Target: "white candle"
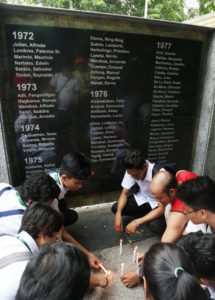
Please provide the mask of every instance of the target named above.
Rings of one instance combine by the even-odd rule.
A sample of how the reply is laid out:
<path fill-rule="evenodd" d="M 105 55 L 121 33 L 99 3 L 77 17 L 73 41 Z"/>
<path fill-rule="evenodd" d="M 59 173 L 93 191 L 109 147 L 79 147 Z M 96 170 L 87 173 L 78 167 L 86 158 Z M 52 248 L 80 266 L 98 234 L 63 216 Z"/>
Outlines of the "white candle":
<path fill-rule="evenodd" d="M 99 265 L 103 271 L 107 274 L 108 274 L 108 272 L 101 263 L 100 265 L 99 263 Z"/>
<path fill-rule="evenodd" d="M 137 262 L 136 261 L 136 257 L 137 247 L 136 245 L 133 251 L 133 263 Z"/>
<path fill-rule="evenodd" d="M 138 261 L 139 253 L 137 251 L 136 258 L 136 263 L 138 267 Z"/>
<path fill-rule="evenodd" d="M 121 263 L 121 277 L 123 275 L 124 271 L 124 263 Z"/>
<path fill-rule="evenodd" d="M 121 238 L 120 240 L 120 255 L 122 255 L 122 244 L 123 240 Z"/>

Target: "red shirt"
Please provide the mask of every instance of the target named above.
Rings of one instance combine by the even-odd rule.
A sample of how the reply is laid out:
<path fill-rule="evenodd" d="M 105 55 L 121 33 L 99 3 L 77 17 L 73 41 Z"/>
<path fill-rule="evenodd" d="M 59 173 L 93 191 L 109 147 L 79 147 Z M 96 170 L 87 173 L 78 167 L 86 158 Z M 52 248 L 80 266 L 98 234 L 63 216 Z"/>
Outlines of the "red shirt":
<path fill-rule="evenodd" d="M 189 171 L 183 170 L 182 170 L 178 172 L 177 171 L 176 178 L 179 184 L 183 183 L 183 182 L 197 177 L 198 176 L 194 173 Z M 173 212 L 173 211 L 178 212 L 184 212 L 184 205 L 182 201 L 178 198 L 177 198 L 173 201 L 172 206 L 170 211 Z"/>

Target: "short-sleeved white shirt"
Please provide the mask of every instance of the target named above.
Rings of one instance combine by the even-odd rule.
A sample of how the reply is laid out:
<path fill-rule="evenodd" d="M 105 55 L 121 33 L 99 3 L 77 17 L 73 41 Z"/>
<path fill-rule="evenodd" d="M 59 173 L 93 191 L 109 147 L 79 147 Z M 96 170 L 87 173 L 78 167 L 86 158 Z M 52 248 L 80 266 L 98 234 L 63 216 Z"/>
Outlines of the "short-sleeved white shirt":
<path fill-rule="evenodd" d="M 60 193 L 58 197 L 58 200 L 60 200 L 64 198 L 66 193 L 70 190 L 69 189 L 64 187 L 62 182 L 58 171 L 50 171 L 49 174 L 55 181 L 58 185 L 60 189 Z"/>
<path fill-rule="evenodd" d="M 56 93 L 58 93 L 59 91 L 58 97 L 58 101 L 57 105 L 59 110 L 66 110 L 70 108 L 71 103 L 75 102 L 74 101 L 74 94 L 79 91 L 80 91 L 80 84 L 77 78 L 73 77 L 69 78 L 65 76 L 61 73 L 56 73 L 51 80 L 50 83 L 55 89 Z"/>
<path fill-rule="evenodd" d="M 215 299 L 215 287 L 213 286 L 207 286 L 208 290 L 210 294 L 210 298 L 213 299 Z"/>
<path fill-rule="evenodd" d="M 146 175 L 144 179 L 142 180 L 137 180 L 127 173 L 127 170 L 125 173 L 121 186 L 126 189 L 130 189 L 135 183 L 137 183 L 140 189 L 138 193 L 134 194 L 134 197 L 136 201 L 138 206 L 139 206 L 145 203 L 149 203 L 152 209 L 158 206 L 156 200 L 151 193 L 149 189 L 150 183 L 152 179 L 152 172 L 154 165 L 148 161 L 146 161 L 148 165 L 148 167 Z"/>
<path fill-rule="evenodd" d="M 206 224 L 195 224 L 191 222 L 193 221 L 189 221 L 187 224 L 187 225 L 185 229 L 186 232 L 189 233 L 196 232 L 200 230 L 204 233 L 205 233 L 207 229 L 206 228 Z"/>
<path fill-rule="evenodd" d="M 28 262 L 27 260 L 12 263 L 0 269 L 0 299 L 5 300 L 14 300 L 18 289 L 21 277 L 23 273 Z M 28 252 L 33 254 L 38 253 L 39 249 L 34 239 L 33 239 L 27 232 L 23 231 L 15 237 L 13 236 L 4 235 L 0 237 L 0 259 L 5 259 L 3 258 L 13 253 L 24 252 Z M 16 237 L 19 237 L 29 246 L 30 250 L 27 247 L 22 241 Z"/>
<path fill-rule="evenodd" d="M 5 183 L 0 183 L 0 191 L 4 189 L 3 188 L 7 187 L 11 187 L 11 189 L 4 192 L 0 197 L 0 212 L 1 212 L 20 209 L 24 211 L 26 210 L 26 207 L 22 205 L 19 201 L 17 197 L 17 191 L 10 186 L 9 184 Z M 15 215 L 8 216 L 2 217 L 0 217 L 0 232 L 7 234 L 13 235 L 17 234 L 18 231 L 20 227 L 23 214 L 17 214 Z"/>
<path fill-rule="evenodd" d="M 20 209 L 23 210 L 23 214 L 17 214 L 9 216 L 1 217 L 0 218 L 0 232 L 3 233 L 11 235 L 16 235 L 18 232 L 21 225 L 22 218 L 24 213 L 27 207 L 21 204 L 17 196 L 17 191 L 8 184 L 6 183 L 0 183 L 0 192 L 3 188 L 7 187 L 11 187 L 11 189 L 4 192 L 0 197 L 0 212 L 1 212 Z M 55 210 L 59 211 L 58 205 L 58 201 L 59 200 L 55 199 L 54 200 L 50 206 L 54 208 Z"/>

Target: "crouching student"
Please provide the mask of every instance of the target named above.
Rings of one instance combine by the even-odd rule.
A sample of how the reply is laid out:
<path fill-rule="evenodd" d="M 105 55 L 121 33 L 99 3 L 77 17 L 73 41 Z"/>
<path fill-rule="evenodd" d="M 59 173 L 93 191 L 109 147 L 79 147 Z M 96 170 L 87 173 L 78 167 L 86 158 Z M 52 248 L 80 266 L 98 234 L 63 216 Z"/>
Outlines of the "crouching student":
<path fill-rule="evenodd" d="M 201 287 L 198 281 L 193 276 L 195 277 L 194 268 L 188 256 L 186 256 L 182 250 L 178 247 L 176 245 L 164 243 L 158 243 L 153 245 L 145 255 L 141 268 L 141 271 L 143 275 L 145 299 L 150 300 L 206 300 L 207 298 L 205 291 Z"/>
<path fill-rule="evenodd" d="M 58 206 L 59 210 L 63 213 L 64 217 L 64 225 L 67 226 L 75 223 L 78 219 L 78 213 L 74 209 L 68 208 L 66 199 L 66 195 L 68 191 L 75 192 L 81 189 L 84 183 L 84 181 L 88 179 L 91 175 L 91 164 L 89 159 L 82 153 L 71 152 L 71 153 L 66 154 L 63 158 L 59 171 L 50 171 L 49 174 L 55 181 L 58 185 L 60 189 L 60 192 L 57 198 L 58 200 Z"/>
<path fill-rule="evenodd" d="M 28 262 L 39 250 L 40 247 L 45 244 L 56 241 L 59 232 L 60 232 L 63 221 L 61 214 L 46 204 L 42 203 L 32 203 L 27 209 L 22 219 L 21 227 L 20 227 L 18 235 L 14 236 L 7 235 L 2 233 L 0 236 L 0 296 L 1 300 L 13 300 L 15 297 L 21 277 Z"/>
<path fill-rule="evenodd" d="M 207 286 L 208 290 L 210 294 L 210 299 L 215 299 L 215 236 L 211 234 L 205 234 L 200 231 L 195 233 L 191 233 L 186 236 L 182 237 L 178 242 L 178 246 L 182 248 L 182 250 L 187 252 L 191 260 L 194 264 L 196 269 L 196 273 L 198 278 L 203 285 Z"/>
<path fill-rule="evenodd" d="M 152 232 L 159 235 L 163 234 L 166 227 L 166 224 L 164 216 L 164 207 L 159 203 L 157 203 L 155 198 L 149 190 L 150 184 L 154 173 L 158 171 L 159 167 L 145 159 L 143 151 L 138 149 L 127 149 L 122 160 L 122 164 L 126 170 L 122 183 L 123 189 L 117 202 L 113 204 L 112 211 L 115 215 L 114 227 L 117 232 L 124 230 L 123 215 L 128 217 L 133 220 L 126 226 L 125 231 L 128 233 L 134 233 L 141 224 L 147 224 Z M 138 187 L 138 191 L 132 192 L 135 185 Z"/>
<path fill-rule="evenodd" d="M 82 300 L 91 282 L 89 262 L 84 254 L 77 248 L 65 243 L 59 242 L 43 247 L 38 255 L 31 260 L 24 271 L 16 297 L 16 300 L 38 300 L 42 299 L 47 300 Z"/>

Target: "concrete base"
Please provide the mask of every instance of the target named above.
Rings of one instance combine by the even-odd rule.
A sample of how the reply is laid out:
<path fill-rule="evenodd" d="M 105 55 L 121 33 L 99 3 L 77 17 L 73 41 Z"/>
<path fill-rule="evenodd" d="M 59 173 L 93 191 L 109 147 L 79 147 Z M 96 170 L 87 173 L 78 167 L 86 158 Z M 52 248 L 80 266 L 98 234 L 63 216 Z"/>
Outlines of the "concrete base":
<path fill-rule="evenodd" d="M 98 288 L 88 292 L 85 299 L 100 300 L 98 299 L 107 300 L 117 300 L 122 299 L 126 300 L 135 299 L 144 299 L 143 286 L 138 286 L 131 289 L 125 287 L 120 279 L 121 267 L 121 263 L 125 263 L 124 268 L 124 273 L 132 269 L 136 269 L 136 265 L 132 262 L 134 245 L 137 245 L 139 253 L 147 251 L 150 246 L 159 240 L 159 237 L 152 236 L 152 234 L 146 226 L 139 231 L 138 234 L 128 236 L 123 233 L 116 233 L 114 229 L 114 216 L 111 210 L 111 203 L 107 203 L 105 204 L 88 206 L 76 209 L 79 214 L 79 219 L 77 223 L 67 228 L 72 235 L 84 246 L 95 254 L 101 261 L 105 268 L 112 271 L 113 279 L 110 285 L 106 289 Z M 123 238 L 123 252 L 120 256 L 119 249 L 119 242 L 120 238 Z M 104 272 L 100 270 L 99 272 Z"/>
<path fill-rule="evenodd" d="M 114 215 L 111 211 L 111 207 L 113 203 L 104 204 L 89 206 L 78 208 L 75 210 L 78 212 L 79 216 L 78 222 L 66 228 L 83 246 L 92 251 L 104 249 L 113 247 L 119 245 L 119 241 L 122 237 L 125 243 L 129 243 L 131 244 L 137 241 L 148 239 L 150 237 L 154 236 L 154 235 L 145 224 L 134 234 L 117 233 L 114 229 Z M 123 217 L 124 223 L 125 225 L 132 220 L 128 217 Z"/>
<path fill-rule="evenodd" d="M 133 299 L 140 300 L 144 300 L 144 293 L 142 285 L 140 285 L 131 289 L 125 287 L 121 280 L 120 281 L 121 263 L 123 262 L 125 263 L 124 268 L 124 273 L 132 269 L 136 269 L 136 265 L 132 262 L 133 254 L 133 247 L 129 244 L 123 244 L 123 252 L 121 256 L 119 253 L 119 246 L 113 247 L 93 252 L 101 261 L 105 268 L 112 271 L 113 279 L 109 286 L 104 289 L 100 288 L 96 288 L 92 291 L 88 292 L 84 299 L 99 300 L 101 299 L 106 300 L 121 300 L 119 299 L 129 300 Z M 158 237 L 153 237 L 140 242 L 134 244 L 138 246 L 138 252 L 146 252 L 151 245 L 159 241 Z"/>

